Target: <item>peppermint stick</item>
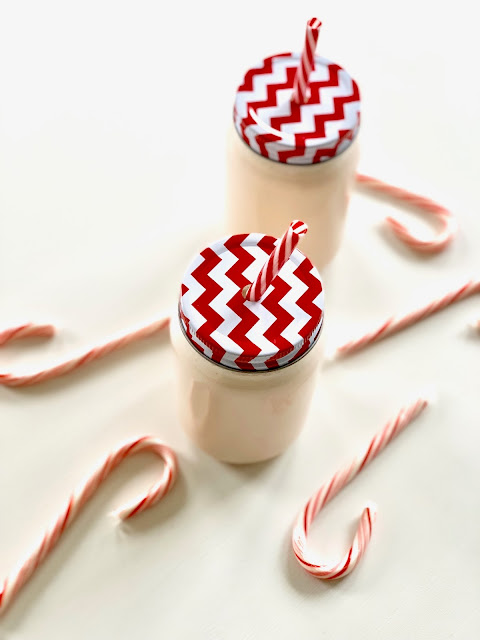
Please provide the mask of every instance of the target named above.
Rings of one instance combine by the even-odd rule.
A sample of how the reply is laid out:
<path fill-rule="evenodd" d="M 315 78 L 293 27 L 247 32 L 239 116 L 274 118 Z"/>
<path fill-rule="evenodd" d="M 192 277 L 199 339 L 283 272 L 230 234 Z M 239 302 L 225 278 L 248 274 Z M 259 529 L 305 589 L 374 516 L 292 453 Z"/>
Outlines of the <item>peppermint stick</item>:
<path fill-rule="evenodd" d="M 126 520 L 151 507 L 168 493 L 174 483 L 177 472 L 177 462 L 175 454 L 171 449 L 156 438 L 145 436 L 131 440 L 114 449 L 71 495 L 65 506 L 34 549 L 5 580 L 0 590 L 0 615 L 12 601 L 16 595 L 33 574 L 46 557 L 53 549 L 66 529 L 112 471 L 126 458 L 143 451 L 150 451 L 162 459 L 164 463 L 164 467 L 161 477 L 145 494 L 138 497 L 132 502 L 122 507 L 116 513 L 121 520 Z"/>
<path fill-rule="evenodd" d="M 402 330 L 457 302 L 480 292 L 480 281 L 476 280 L 469 280 L 459 287 L 440 298 L 436 298 L 425 305 L 404 315 L 398 316 L 392 316 L 383 322 L 379 327 L 368 333 L 358 338 L 349 341 L 337 348 L 335 354 L 338 357 L 349 355 Z"/>
<path fill-rule="evenodd" d="M 115 338 L 88 349 L 77 356 L 71 357 L 53 366 L 31 373 L 24 374 L 0 373 L 0 385 L 12 387 L 19 387 L 37 384 L 67 374 L 92 362 L 100 359 L 131 344 L 158 334 L 168 327 L 170 320 L 170 316 L 161 316 L 154 321 L 143 325 L 138 328 L 125 331 Z M 9 339 L 38 335 L 53 336 L 54 328 L 50 325 L 45 326 L 31 324 L 22 326 L 25 333 L 22 335 L 18 327 L 0 333 L 0 337 L 12 335 Z M 30 334 L 25 327 L 29 327 Z M 45 331 L 48 326 L 49 332 Z"/>
<path fill-rule="evenodd" d="M 391 441 L 398 434 L 424 410 L 427 405 L 427 401 L 419 398 L 415 403 L 401 410 L 395 419 L 387 423 L 380 432 L 376 434 L 361 457 L 353 459 L 351 463 L 340 470 L 312 496 L 298 516 L 293 532 L 292 539 L 293 550 L 297 560 L 304 569 L 317 578 L 325 580 L 337 579 L 348 575 L 358 564 L 362 558 L 369 544 L 376 515 L 376 507 L 371 503 L 366 505 L 361 515 L 351 547 L 340 561 L 329 564 L 321 562 L 312 556 L 307 547 L 307 538 L 310 527 L 318 512 L 369 464 Z"/>

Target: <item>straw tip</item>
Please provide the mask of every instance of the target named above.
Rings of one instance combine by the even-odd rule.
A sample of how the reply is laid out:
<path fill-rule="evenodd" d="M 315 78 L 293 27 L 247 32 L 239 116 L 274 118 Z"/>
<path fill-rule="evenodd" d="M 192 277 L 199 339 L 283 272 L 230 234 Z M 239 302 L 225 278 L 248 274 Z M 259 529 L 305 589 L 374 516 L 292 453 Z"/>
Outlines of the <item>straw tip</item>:
<path fill-rule="evenodd" d="M 322 25 L 322 23 L 319 18 L 313 17 L 308 21 L 307 25 L 312 29 L 319 29 Z"/>
<path fill-rule="evenodd" d="M 293 220 L 290 224 L 290 228 L 296 235 L 301 236 L 305 235 L 308 231 L 308 225 L 304 222 L 300 220 Z"/>

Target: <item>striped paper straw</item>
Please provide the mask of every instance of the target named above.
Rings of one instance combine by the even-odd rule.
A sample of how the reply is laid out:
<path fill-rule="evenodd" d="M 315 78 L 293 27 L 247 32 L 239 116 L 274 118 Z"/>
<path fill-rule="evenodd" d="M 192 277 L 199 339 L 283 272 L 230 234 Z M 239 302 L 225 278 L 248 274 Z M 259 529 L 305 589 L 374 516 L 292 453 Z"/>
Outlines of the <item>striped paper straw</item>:
<path fill-rule="evenodd" d="M 304 48 L 302 52 L 301 60 L 295 76 L 292 100 L 297 103 L 302 104 L 308 102 L 308 93 L 309 78 L 314 65 L 314 57 L 318 39 L 320 27 L 322 23 L 318 18 L 311 18 L 307 23 Z"/>
<path fill-rule="evenodd" d="M 295 220 L 290 223 L 289 227 L 277 244 L 275 248 L 268 258 L 256 279 L 251 285 L 247 285 L 243 291 L 244 298 L 249 301 L 259 301 L 262 296 L 286 262 L 289 260 L 301 237 L 307 233 L 308 227 L 303 221 Z"/>
<path fill-rule="evenodd" d="M 439 224 L 440 230 L 435 236 L 425 238 L 419 237 L 394 217 L 387 217 L 386 221 L 397 237 L 405 244 L 414 250 L 420 252 L 433 254 L 444 250 L 454 238 L 458 228 L 458 221 L 451 211 L 429 198 L 389 184 L 370 176 L 357 173 L 356 178 L 357 183 L 368 190 L 385 196 L 393 201 L 406 204 L 419 211 L 430 214 L 434 217 Z"/>

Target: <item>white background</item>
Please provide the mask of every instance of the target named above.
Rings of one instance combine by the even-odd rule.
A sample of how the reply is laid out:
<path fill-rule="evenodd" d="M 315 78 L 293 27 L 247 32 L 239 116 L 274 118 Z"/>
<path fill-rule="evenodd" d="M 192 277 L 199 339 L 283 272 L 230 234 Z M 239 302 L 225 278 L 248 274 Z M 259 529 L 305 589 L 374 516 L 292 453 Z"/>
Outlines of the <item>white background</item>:
<path fill-rule="evenodd" d="M 470 639 L 480 635 L 478 408 L 480 339 L 466 331 L 467 322 L 480 315 L 479 301 L 472 298 L 350 359 L 323 367 L 309 418 L 301 437 L 287 453 L 270 463 L 237 468 L 218 463 L 194 448 L 179 429 L 173 401 L 172 356 L 167 339 L 153 339 L 60 380 L 22 390 L 0 389 L 0 573 L 5 575 L 40 536 L 76 484 L 97 459 L 126 437 L 152 432 L 173 446 L 179 454 L 181 478 L 165 501 L 120 529 L 106 514 L 158 476 L 158 462 L 147 454 L 128 461 L 109 479 L 0 621 L 0 638 L 29 640 L 130 638 L 263 639 L 267 638 Z M 22 320 L 51 320 L 61 329 L 54 341 L 11 345 L 0 352 L 0 370 L 33 371 L 154 315 L 175 302 L 181 275 L 195 249 L 223 234 L 224 146 L 236 86 L 246 68 L 266 55 L 302 47 L 305 20 L 315 14 L 324 21 L 318 52 L 346 67 L 360 84 L 363 102 L 361 171 L 434 197 L 457 213 L 462 228 L 453 246 L 437 257 L 418 257 L 385 234 L 381 220 L 392 208 L 357 193 L 352 199 L 345 241 L 336 261 L 324 272 L 327 309 L 325 343 L 332 345 L 375 325 L 391 312 L 405 310 L 480 271 L 478 173 L 478 24 L 471 1 L 460 0 L 447 9 L 432 0 L 391 3 L 374 0 L 324 3 L 264 1 L 181 3 L 92 1 L 2 1 L 0 11 L 0 327 Z M 292 557 L 289 540 L 293 518 L 309 494 L 363 446 L 418 388 L 434 383 L 438 401 L 333 502 L 312 528 L 311 543 L 327 558 L 343 554 L 365 501 L 372 498 L 379 506 L 378 524 L 364 561 L 349 578 L 327 585 L 304 574 Z M 413 214 L 396 212 L 405 221 Z"/>

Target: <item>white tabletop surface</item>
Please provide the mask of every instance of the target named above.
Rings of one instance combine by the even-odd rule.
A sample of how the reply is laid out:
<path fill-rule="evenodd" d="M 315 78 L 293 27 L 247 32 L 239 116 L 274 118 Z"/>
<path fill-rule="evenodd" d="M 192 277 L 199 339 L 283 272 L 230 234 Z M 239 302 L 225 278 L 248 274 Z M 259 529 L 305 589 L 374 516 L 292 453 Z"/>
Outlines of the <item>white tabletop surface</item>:
<path fill-rule="evenodd" d="M 150 455 L 135 456 L 108 480 L 0 621 L 0 639 L 263 639 L 267 638 L 470 639 L 480 636 L 480 555 L 478 394 L 480 370 L 480 339 L 468 333 L 467 323 L 480 315 L 479 301 L 472 298 L 356 356 L 323 368 L 307 423 L 298 441 L 279 459 L 255 466 L 233 467 L 219 463 L 196 449 L 180 429 L 173 404 L 172 353 L 167 339 L 151 339 L 63 379 L 23 390 L 0 389 L 0 573 L 6 575 L 39 537 L 87 470 L 125 437 L 153 433 L 177 450 L 182 474 L 170 496 L 123 528 L 106 514 L 158 477 L 159 463 Z M 462 227 L 453 246 L 437 257 L 418 257 L 383 232 L 382 218 L 394 209 L 357 193 L 352 199 L 345 241 L 338 256 L 324 273 L 327 307 L 325 342 L 331 345 L 369 328 L 388 315 L 439 294 L 480 269 L 478 78 L 478 24 L 471 1 L 460 0 L 447 11 L 434 2 L 295 3 L 258 1 L 185 3 L 87 1 L 81 3 L 4 1 L 0 5 L 0 327 L 20 321 L 53 321 L 60 329 L 54 341 L 11 345 L 0 350 L 1 371 L 35 370 L 157 314 L 174 303 L 182 273 L 195 249 L 223 234 L 224 146 L 235 89 L 245 68 L 266 55 L 301 47 L 305 20 L 318 13 L 324 23 L 318 52 L 344 65 L 358 81 L 363 96 L 361 170 L 435 198 L 456 212 Z M 437 401 L 320 515 L 312 530 L 311 542 L 325 558 L 341 556 L 348 545 L 357 518 L 368 498 L 379 504 L 378 523 L 365 558 L 351 577 L 328 585 L 305 574 L 291 555 L 290 538 L 294 516 L 310 493 L 361 449 L 375 432 L 426 384 L 437 390 Z M 396 211 L 405 221 L 415 216 Z M 430 226 L 418 218 L 420 230 Z"/>

